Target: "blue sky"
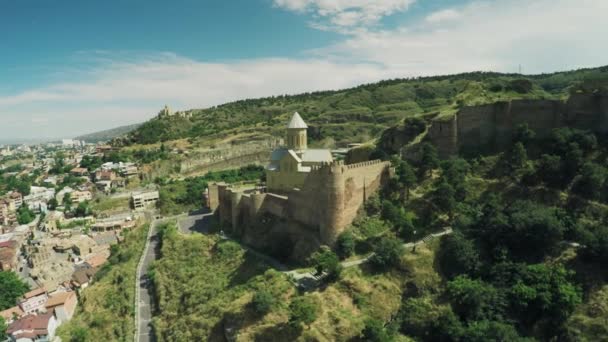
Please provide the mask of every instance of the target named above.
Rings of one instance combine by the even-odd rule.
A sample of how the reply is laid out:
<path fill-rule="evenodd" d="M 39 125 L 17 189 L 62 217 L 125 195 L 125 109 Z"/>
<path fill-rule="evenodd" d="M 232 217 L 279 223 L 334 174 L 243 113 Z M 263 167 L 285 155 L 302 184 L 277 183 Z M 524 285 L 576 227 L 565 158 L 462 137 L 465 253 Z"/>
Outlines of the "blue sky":
<path fill-rule="evenodd" d="M 485 1 L 447 0 L 188 0 L 165 1 L 149 0 L 96 1 L 68 0 L 0 0 L 0 140 L 67 137 L 142 121 L 152 117 L 165 103 L 176 109 L 202 108 L 237 99 L 324 89 L 337 89 L 387 78 L 452 73 L 476 70 L 515 71 L 520 63 L 528 74 L 607 64 L 605 38 L 608 33 L 608 22 L 602 16 L 608 12 L 608 0 L 489 0 Z"/>

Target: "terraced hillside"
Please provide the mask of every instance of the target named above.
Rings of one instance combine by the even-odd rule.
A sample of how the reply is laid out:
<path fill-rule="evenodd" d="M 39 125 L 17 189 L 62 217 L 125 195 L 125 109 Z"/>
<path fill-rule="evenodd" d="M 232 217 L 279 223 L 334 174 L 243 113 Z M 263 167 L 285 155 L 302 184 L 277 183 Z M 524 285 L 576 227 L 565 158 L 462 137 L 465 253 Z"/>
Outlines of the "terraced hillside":
<path fill-rule="evenodd" d="M 300 112 L 310 126 L 309 137 L 315 144 L 333 146 L 347 143 L 368 141 L 378 136 L 387 128 L 395 125 L 405 118 L 426 115 L 451 115 L 463 106 L 481 104 L 510 99 L 557 99 L 567 97 L 570 92 L 586 84 L 608 79 L 608 67 L 538 75 L 525 75 L 478 72 L 446 76 L 388 80 L 338 91 L 328 91 L 244 100 L 205 109 L 193 109 L 186 112 L 191 115 L 154 118 L 131 132 L 126 139 L 119 139 L 114 142 L 122 145 L 149 144 L 178 139 L 201 140 L 210 144 L 227 140 L 257 140 L 282 135 L 284 123 L 288 120 L 288 115 L 294 111 Z"/>

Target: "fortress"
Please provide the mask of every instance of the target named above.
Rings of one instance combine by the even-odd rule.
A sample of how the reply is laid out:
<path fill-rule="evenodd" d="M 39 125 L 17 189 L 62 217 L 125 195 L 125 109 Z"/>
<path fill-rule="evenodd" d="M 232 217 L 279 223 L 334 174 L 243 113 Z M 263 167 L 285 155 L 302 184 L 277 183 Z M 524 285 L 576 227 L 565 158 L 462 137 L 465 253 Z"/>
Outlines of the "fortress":
<path fill-rule="evenodd" d="M 287 126 L 287 146 L 273 150 L 266 171 L 267 189 L 217 183 L 209 185 L 208 202 L 209 208 L 218 214 L 220 222 L 229 227 L 232 234 L 240 237 L 247 243 L 259 248 L 286 249 L 296 259 L 314 250 L 323 244 L 332 246 L 339 235 L 353 220 L 366 199 L 378 190 L 391 177 L 390 163 L 377 160 L 348 165 L 334 160 L 329 150 L 319 149 L 307 149 L 307 126 L 298 113 L 295 113 Z"/>
<path fill-rule="evenodd" d="M 440 156 L 444 157 L 455 155 L 463 149 L 472 148 L 501 149 L 507 146 L 511 141 L 513 133 L 518 125 L 525 123 L 541 137 L 549 134 L 554 128 L 565 127 L 571 127 L 603 133 L 608 132 L 608 96 L 600 93 L 577 93 L 570 96 L 567 101 L 555 100 L 517 100 L 498 102 L 491 104 L 462 108 L 455 116 L 435 119 L 432 123 L 428 134 L 431 142 L 436 145 Z"/>

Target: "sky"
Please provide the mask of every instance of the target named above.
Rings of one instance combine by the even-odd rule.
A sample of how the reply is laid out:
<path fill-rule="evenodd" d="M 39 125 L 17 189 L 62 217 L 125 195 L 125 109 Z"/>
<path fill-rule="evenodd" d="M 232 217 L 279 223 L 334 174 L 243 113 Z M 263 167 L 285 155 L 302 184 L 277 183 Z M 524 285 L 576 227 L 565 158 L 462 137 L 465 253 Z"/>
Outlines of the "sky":
<path fill-rule="evenodd" d="M 608 65 L 608 19 L 608 1 L 602 0 L 173 0 L 0 0 L 0 142 L 64 138 L 144 121 L 156 115 L 165 104 L 176 110 L 208 107 L 240 99 L 318 90 L 340 89 L 384 79 L 478 71 L 517 72 L 520 64 L 524 73 L 538 73 Z"/>

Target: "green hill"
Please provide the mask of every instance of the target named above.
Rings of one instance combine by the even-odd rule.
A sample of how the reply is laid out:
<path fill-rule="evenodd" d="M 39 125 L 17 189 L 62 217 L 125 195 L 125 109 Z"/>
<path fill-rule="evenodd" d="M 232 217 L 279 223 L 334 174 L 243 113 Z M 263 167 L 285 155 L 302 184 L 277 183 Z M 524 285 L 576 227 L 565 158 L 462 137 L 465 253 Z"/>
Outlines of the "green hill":
<path fill-rule="evenodd" d="M 74 138 L 78 140 L 83 140 L 90 143 L 95 143 L 104 141 L 108 141 L 125 135 L 141 126 L 141 123 L 135 124 L 122 126 L 111 129 L 101 131 L 83 135 Z"/>
<path fill-rule="evenodd" d="M 503 74 L 488 72 L 478 72 L 443 76 L 388 80 L 337 91 L 323 91 L 290 96 L 278 96 L 256 99 L 247 99 L 205 109 L 194 109 L 187 111 L 193 117 L 156 117 L 129 133 L 127 138 L 115 142 L 121 144 L 148 144 L 184 138 L 197 139 L 216 139 L 236 135 L 245 135 L 250 138 L 283 135 L 283 126 L 292 112 L 299 111 L 310 126 L 309 137 L 313 143 L 331 145 L 342 145 L 346 143 L 367 141 L 379 136 L 383 130 L 396 124 L 407 117 L 426 115 L 449 115 L 454 113 L 462 106 L 489 103 L 501 100 L 520 98 L 537 99 L 557 99 L 567 97 L 570 91 L 586 82 L 608 79 L 608 67 L 536 75 Z"/>

